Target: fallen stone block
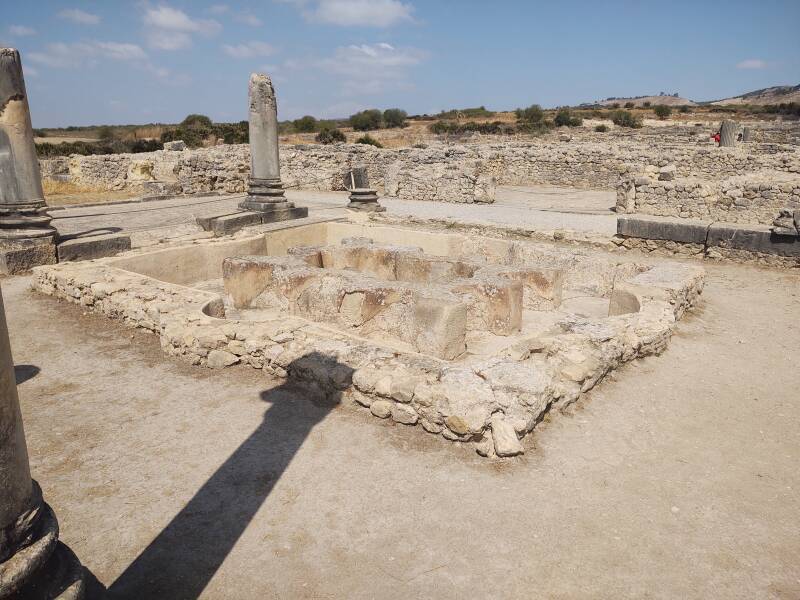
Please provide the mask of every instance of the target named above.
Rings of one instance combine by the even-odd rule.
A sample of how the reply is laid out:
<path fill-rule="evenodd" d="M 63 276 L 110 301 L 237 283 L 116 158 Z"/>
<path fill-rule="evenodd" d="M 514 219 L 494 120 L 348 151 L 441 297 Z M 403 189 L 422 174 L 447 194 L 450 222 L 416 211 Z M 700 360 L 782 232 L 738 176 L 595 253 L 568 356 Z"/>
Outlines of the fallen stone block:
<path fill-rule="evenodd" d="M 304 207 L 292 207 L 290 208 L 280 209 L 261 213 L 261 223 L 265 224 L 308 217 L 308 208 Z"/>
<path fill-rule="evenodd" d="M 767 226 L 751 225 L 741 225 L 721 223 L 711 225 L 708 233 L 707 246 L 748 251 L 759 253 L 793 257 L 800 257 L 800 238 L 793 236 L 784 236 L 772 231 Z"/>
<path fill-rule="evenodd" d="M 244 227 L 261 224 L 262 221 L 260 213 L 247 211 L 249 212 L 240 212 L 215 218 L 211 223 L 211 229 L 215 236 L 228 235 L 236 232 Z"/>
<path fill-rule="evenodd" d="M 131 240 L 129 234 L 120 233 L 70 239 L 58 244 L 57 249 L 59 262 L 87 260 L 112 256 L 131 249 Z"/>
<path fill-rule="evenodd" d="M 0 274 L 12 275 L 26 272 L 34 266 L 56 264 L 56 250 L 52 238 L 47 238 L 10 241 L 0 245 Z"/>
<path fill-rule="evenodd" d="M 617 235 L 646 239 L 674 241 L 684 243 L 705 244 L 710 222 L 696 220 L 662 217 L 633 215 L 617 217 Z"/>

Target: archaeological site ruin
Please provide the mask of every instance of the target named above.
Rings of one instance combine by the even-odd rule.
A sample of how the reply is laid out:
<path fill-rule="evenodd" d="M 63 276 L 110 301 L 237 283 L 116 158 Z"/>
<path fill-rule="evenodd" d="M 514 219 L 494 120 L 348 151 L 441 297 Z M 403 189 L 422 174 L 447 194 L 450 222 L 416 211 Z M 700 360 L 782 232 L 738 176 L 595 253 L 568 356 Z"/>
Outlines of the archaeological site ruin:
<path fill-rule="evenodd" d="M 762 547 L 779 527 L 790 539 L 798 527 L 782 511 L 779 525 L 757 521 L 766 496 L 793 513 L 789 482 L 769 473 L 769 454 L 786 474 L 797 464 L 797 308 L 800 301 L 800 126 L 796 119 L 713 111 L 695 102 L 667 120 L 629 99 L 636 125 L 618 125 L 605 104 L 557 110 L 585 118 L 510 130 L 511 112 L 486 132 L 456 111 L 441 134 L 430 115 L 413 115 L 403 127 L 344 132 L 332 143 L 279 121 L 285 66 L 240 81 L 247 143 L 160 138 L 157 150 L 41 156 L 43 132 L 32 127 L 30 94 L 47 89 L 26 81 L 19 51 L 0 50 L 0 555 L 0 599 L 332 597 L 469 597 L 522 597 L 542 583 L 541 597 L 610 597 L 613 585 L 597 588 L 541 573 L 589 569 L 624 538 L 623 563 L 657 575 L 659 561 L 679 560 L 721 563 L 716 583 L 744 567 L 742 558 L 713 554 L 738 519 Z M 770 560 L 782 574 L 741 597 L 798 597 L 786 566 L 799 556 L 795 539 Z M 706 571 L 660 595 L 656 575 L 638 587 L 629 581 L 622 597 L 710 597 Z M 211 17 L 247 18 L 216 4 L 179 35 L 200 34 Z M 703 527 L 720 528 L 704 550 L 680 552 Z M 734 491 L 718 502 L 706 486 L 722 473 Z M 643 533 L 653 523 L 678 535 L 657 552 L 647 548 L 667 534 Z M 592 560 L 581 554 L 584 534 L 593 539 Z M 258 46 L 235 46 L 227 55 L 245 57 Z M 362 593 L 365 565 L 370 565 L 370 596 Z M 757 497 L 741 481 L 770 488 Z M 493 588 L 501 573 L 517 586 Z M 742 466 L 751 451 L 761 462 Z M 309 22 L 323 18 L 306 8 Z"/>

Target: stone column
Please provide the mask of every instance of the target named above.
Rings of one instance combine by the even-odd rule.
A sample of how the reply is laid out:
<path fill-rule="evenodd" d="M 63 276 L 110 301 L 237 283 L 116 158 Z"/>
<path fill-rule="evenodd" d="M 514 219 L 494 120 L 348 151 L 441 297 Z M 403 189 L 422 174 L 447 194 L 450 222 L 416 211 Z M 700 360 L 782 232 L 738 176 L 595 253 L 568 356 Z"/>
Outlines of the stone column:
<path fill-rule="evenodd" d="M 14 369 L 2 296 L 0 292 L 0 599 L 15 597 L 81 599 L 84 592 L 83 570 L 74 554 L 58 540 L 58 523 L 50 506 L 43 501 L 40 487 L 31 478 L 26 444 L 15 379 Z"/>
<path fill-rule="evenodd" d="M 251 174 L 248 184 L 248 195 L 239 205 L 240 209 L 261 213 L 261 222 L 266 222 L 296 218 L 307 216 L 308 212 L 307 208 L 295 208 L 293 203 L 286 201 L 280 175 L 277 105 L 275 92 L 270 78 L 266 74 L 252 73 L 249 82 L 249 138 L 251 157 Z"/>
<path fill-rule="evenodd" d="M 348 209 L 363 212 L 382 212 L 387 209 L 379 204 L 378 199 L 377 191 L 369 186 L 368 172 L 366 167 L 361 166 L 359 167 L 353 167 L 350 172 L 351 187 L 350 190 Z"/>
<path fill-rule="evenodd" d="M 55 264 L 55 245 L 56 231 L 51 225 L 43 193 L 38 159 L 36 153 L 27 97 L 20 56 L 17 50 L 9 48 L 0 48 L 0 272 L 11 273 L 23 271 L 38 264 Z"/>
<path fill-rule="evenodd" d="M 728 120 L 723 120 L 720 129 L 720 140 L 719 147 L 734 147 L 736 144 L 736 138 L 738 129 L 738 125 L 734 121 Z"/>

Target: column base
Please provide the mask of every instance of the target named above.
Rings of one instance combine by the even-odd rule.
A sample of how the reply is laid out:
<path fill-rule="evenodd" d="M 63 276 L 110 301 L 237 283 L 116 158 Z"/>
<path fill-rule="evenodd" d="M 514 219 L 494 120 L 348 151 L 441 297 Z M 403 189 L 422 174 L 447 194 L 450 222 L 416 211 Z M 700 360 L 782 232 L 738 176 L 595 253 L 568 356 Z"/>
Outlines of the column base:
<path fill-rule="evenodd" d="M 387 209 L 378 203 L 378 196 L 376 190 L 368 188 L 356 188 L 351 190 L 349 198 L 350 202 L 347 206 L 348 209 L 363 212 L 383 212 Z"/>
<path fill-rule="evenodd" d="M 85 593 L 85 572 L 79 560 L 66 545 L 58 541 L 59 526 L 56 517 L 51 507 L 41 500 L 38 484 L 34 483 L 36 489 L 34 493 L 39 508 L 31 510 L 29 514 L 35 514 L 35 521 L 17 541 L 18 547 L 0 565 L 0 599 L 15 598 L 27 600 L 81 600 Z"/>

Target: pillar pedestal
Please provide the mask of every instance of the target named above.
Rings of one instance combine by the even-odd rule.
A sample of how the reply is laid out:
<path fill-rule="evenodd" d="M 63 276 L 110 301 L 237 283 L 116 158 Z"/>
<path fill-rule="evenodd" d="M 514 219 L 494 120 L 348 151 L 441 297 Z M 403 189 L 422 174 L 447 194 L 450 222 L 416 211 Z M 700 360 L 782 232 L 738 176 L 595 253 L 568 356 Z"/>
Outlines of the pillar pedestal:
<path fill-rule="evenodd" d="M 0 48 L 0 273 L 9 274 L 21 272 L 40 264 L 52 264 L 56 262 L 55 246 L 57 233 L 51 224 L 43 194 L 38 158 L 36 153 L 25 84 L 20 56 L 17 50 L 9 48 Z"/>
<path fill-rule="evenodd" d="M 347 209 L 364 212 L 383 212 L 387 209 L 378 203 L 379 198 L 376 190 L 369 188 L 358 188 L 350 190 L 349 202 Z"/>

